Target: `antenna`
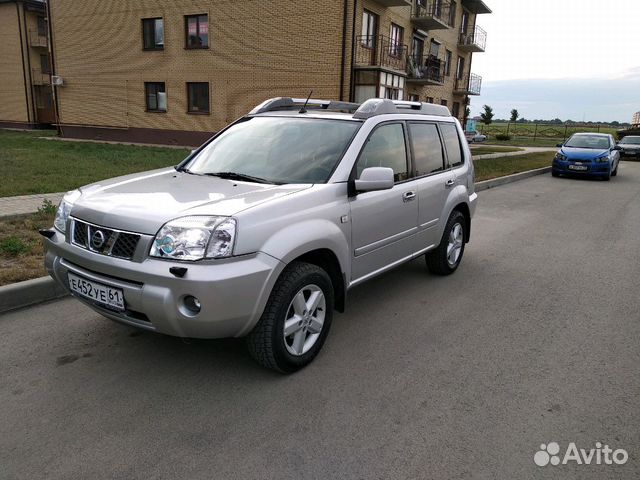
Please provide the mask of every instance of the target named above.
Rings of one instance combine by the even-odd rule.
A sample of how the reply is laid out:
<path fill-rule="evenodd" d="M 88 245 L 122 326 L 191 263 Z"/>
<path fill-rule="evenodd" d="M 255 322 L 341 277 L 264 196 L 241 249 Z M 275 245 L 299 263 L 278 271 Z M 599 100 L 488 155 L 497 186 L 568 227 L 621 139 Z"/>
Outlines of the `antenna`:
<path fill-rule="evenodd" d="M 311 90 L 304 104 L 300 110 L 299 111 L 300 114 L 307 113 L 306 107 L 308 103 L 313 92 L 313 90 Z"/>

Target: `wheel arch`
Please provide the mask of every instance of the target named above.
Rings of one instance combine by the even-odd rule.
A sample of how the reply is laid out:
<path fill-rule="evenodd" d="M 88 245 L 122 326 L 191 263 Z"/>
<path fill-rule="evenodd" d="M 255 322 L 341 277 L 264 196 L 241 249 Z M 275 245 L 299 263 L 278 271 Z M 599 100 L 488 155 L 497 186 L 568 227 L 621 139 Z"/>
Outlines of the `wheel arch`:
<path fill-rule="evenodd" d="M 315 265 L 326 271 L 330 278 L 334 289 L 334 307 L 338 312 L 345 312 L 346 296 L 346 281 L 338 258 L 333 251 L 327 248 L 318 248 L 302 254 L 292 260 L 293 261 L 303 262 Z"/>
<path fill-rule="evenodd" d="M 471 213 L 469 207 L 465 202 L 459 203 L 453 208 L 451 214 L 455 211 L 462 213 L 466 221 L 464 234 L 465 236 L 465 243 L 468 243 L 470 241 L 471 223 Z"/>

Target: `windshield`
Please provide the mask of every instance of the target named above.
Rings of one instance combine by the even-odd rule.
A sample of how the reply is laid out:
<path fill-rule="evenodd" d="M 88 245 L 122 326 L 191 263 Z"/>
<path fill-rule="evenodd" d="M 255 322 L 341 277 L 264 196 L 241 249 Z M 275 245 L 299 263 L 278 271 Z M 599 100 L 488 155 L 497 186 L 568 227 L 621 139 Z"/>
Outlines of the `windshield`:
<path fill-rule="evenodd" d="M 629 144 L 640 145 L 640 136 L 636 136 L 632 137 L 626 137 L 622 139 L 619 143 L 624 144 Z"/>
<path fill-rule="evenodd" d="M 596 149 L 607 149 L 610 147 L 609 140 L 607 137 L 592 135 L 574 135 L 565 143 L 565 147 L 581 148 Z"/>
<path fill-rule="evenodd" d="M 225 177 L 241 180 L 237 174 L 273 183 L 325 183 L 361 125 L 361 122 L 311 118 L 269 117 L 248 117 L 239 123 L 235 124 L 205 147 L 186 167 L 188 173 L 201 174 L 217 174 L 223 172 Z"/>

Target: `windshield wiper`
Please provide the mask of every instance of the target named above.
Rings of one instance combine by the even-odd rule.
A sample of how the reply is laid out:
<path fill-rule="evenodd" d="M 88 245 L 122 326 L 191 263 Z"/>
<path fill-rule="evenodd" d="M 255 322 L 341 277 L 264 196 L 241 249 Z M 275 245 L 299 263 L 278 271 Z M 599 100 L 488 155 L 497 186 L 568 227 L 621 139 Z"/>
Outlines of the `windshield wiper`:
<path fill-rule="evenodd" d="M 227 171 L 229 172 L 215 172 L 203 173 L 203 175 L 210 176 L 214 176 L 225 179 L 238 180 L 242 181 L 246 181 L 265 184 L 279 184 L 276 182 L 270 181 L 263 178 L 253 176 L 241 173 Z"/>

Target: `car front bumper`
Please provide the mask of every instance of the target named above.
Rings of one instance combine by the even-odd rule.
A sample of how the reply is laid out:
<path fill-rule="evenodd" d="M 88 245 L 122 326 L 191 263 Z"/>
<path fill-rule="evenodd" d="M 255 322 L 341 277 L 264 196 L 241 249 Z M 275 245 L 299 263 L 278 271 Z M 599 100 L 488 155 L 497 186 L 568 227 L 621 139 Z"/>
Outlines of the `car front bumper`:
<path fill-rule="evenodd" d="M 141 262 L 115 258 L 91 252 L 66 242 L 63 234 L 56 231 L 51 239 L 45 239 L 45 265 L 49 274 L 73 295 L 99 313 L 113 320 L 155 332 L 181 337 L 200 338 L 218 338 L 243 336 L 249 332 L 260 318 L 271 290 L 284 265 L 278 260 L 264 253 L 234 257 L 228 259 L 196 262 L 177 262 L 148 258 Z M 69 287 L 68 272 L 111 287 L 123 290 L 126 311 L 121 312 L 113 310 L 72 292 Z M 194 314 L 184 307 L 185 296 L 194 296 L 201 302 L 200 313 Z M 187 273 L 181 278 L 174 276 L 168 269 L 175 266 L 187 268 Z"/>
<path fill-rule="evenodd" d="M 589 162 L 585 161 L 581 162 L 581 165 L 576 165 L 575 161 L 562 161 L 554 160 L 552 165 L 553 173 L 577 175 L 584 175 L 605 176 L 610 172 L 611 166 L 610 162 Z M 582 170 L 570 168 L 572 166 L 586 167 L 586 170 Z"/>
<path fill-rule="evenodd" d="M 628 157 L 633 157 L 640 158 L 640 149 L 631 149 L 625 148 L 620 152 L 621 156 Z"/>

